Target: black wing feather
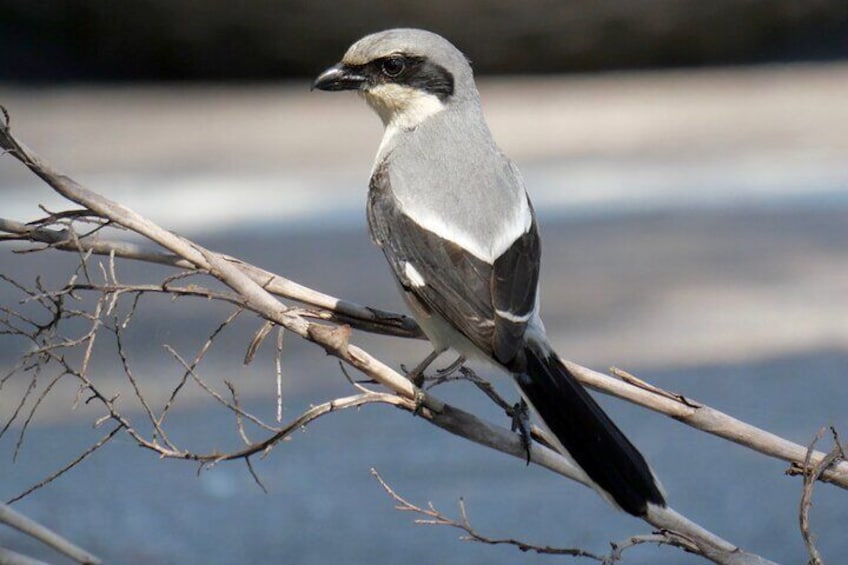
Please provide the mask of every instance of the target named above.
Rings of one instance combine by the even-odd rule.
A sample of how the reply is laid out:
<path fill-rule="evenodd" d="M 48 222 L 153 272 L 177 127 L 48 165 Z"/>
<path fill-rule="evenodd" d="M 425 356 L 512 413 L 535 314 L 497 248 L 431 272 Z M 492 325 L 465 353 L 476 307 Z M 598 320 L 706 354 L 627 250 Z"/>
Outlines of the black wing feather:
<path fill-rule="evenodd" d="M 519 238 L 495 261 L 491 283 L 491 290 L 496 316 L 495 333 L 493 346 L 495 357 L 503 364 L 509 364 L 519 352 L 523 344 L 523 336 L 528 320 L 524 319 L 535 309 L 540 263 L 540 241 L 534 220 L 530 230 Z"/>

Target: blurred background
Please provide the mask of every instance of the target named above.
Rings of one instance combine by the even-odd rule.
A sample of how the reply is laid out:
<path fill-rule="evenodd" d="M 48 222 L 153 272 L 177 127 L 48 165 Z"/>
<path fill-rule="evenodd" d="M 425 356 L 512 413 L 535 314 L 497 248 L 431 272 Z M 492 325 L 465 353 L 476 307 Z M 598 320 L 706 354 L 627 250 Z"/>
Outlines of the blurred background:
<path fill-rule="evenodd" d="M 79 0 L 46 1 L 3 0 L 2 50 L 15 53 L 0 69 L 0 78 L 53 82 L 57 80 L 137 81 L 142 80 L 277 80 L 285 76 L 308 76 L 344 51 L 352 39 L 388 27 L 412 26 L 430 29 L 450 38 L 473 60 L 478 73 L 551 73 L 755 63 L 793 60 L 832 60 L 848 55 L 848 17 L 844 2 L 833 0 L 719 0 L 714 2 L 653 0 L 587 2 L 540 0 L 517 4 L 507 2 L 430 0 L 427 4 L 381 0 L 344 6 L 327 1 L 126 0 L 120 4 Z"/>
<path fill-rule="evenodd" d="M 602 371 L 613 365 L 805 445 L 827 424 L 848 435 L 848 9 L 845 0 L 597 1 L 370 3 L 160 0 L 111 2 L 2 0 L 0 4 L 0 96 L 19 138 L 68 175 L 174 231 L 328 293 L 385 309 L 403 310 L 383 258 L 369 243 L 363 205 L 371 163 L 382 133 L 379 121 L 355 94 L 309 93 L 310 81 L 364 34 L 395 26 L 426 27 L 451 39 L 473 62 L 491 128 L 502 148 L 521 168 L 539 217 L 544 244 L 542 305 L 548 330 L 562 355 Z M 552 563 L 559 559 L 460 542 L 456 531 L 413 525 L 411 516 L 397 513 L 368 472 L 373 466 L 406 498 L 456 515 L 456 499 L 464 497 L 473 524 L 484 534 L 605 552 L 609 542 L 647 531 L 645 525 L 613 511 L 588 490 L 447 435 L 390 408 L 373 406 L 323 418 L 255 464 L 269 493 L 258 489 L 241 464 L 222 464 L 200 473 L 187 463 L 158 460 L 123 437 L 15 507 L 113 563 Z M 677 509 L 736 544 L 782 563 L 806 560 L 797 524 L 800 480 L 783 476 L 784 465 L 611 398 L 600 400 L 651 461 Z M 73 406 L 75 386 L 65 382 L 47 394 L 14 461 L 20 417 L 0 439 L 0 497 L 6 501 L 73 459 L 106 432 L 92 429 L 97 407 Z M 190 358 L 228 311 L 202 301 L 148 300 L 128 330 L 128 354 L 150 398 L 164 399 L 182 373 L 161 346 L 166 343 Z M 248 368 L 240 362 L 258 323 L 245 319 L 226 331 L 202 368 L 209 381 L 234 380 L 251 410 L 273 419 L 275 383 L 269 348 Z M 286 415 L 351 391 L 336 365 L 319 351 L 290 337 L 285 344 Z M 201 392 L 190 387 L 172 419 L 173 435 L 199 451 L 238 446 L 232 418 Z M 25 222 L 68 206 L 9 156 L 0 158 L 0 216 Z M 825 559 L 848 552 L 846 494 L 830 485 L 818 486 L 812 523 Z M 37 274 L 59 287 L 74 269 L 76 257 L 19 253 L 0 247 L 0 272 L 30 284 Z M 356 334 L 355 340 L 392 365 L 413 364 L 427 352 L 425 344 Z M 504 418 L 466 385 L 439 388 L 437 395 L 506 425 Z M 11 419 L 31 381 L 15 376 L 0 389 L 0 427 Z M 626 563 L 700 563 L 674 549 L 631 548 Z M 127 387 L 106 342 L 93 371 L 106 387 Z M 58 556 L 3 527 L 0 545 L 60 564 Z M 10 371 L 27 344 L 0 334 L 0 376 Z M 122 280 L 158 281 L 169 271 L 142 265 L 122 265 Z M 0 285 L 0 305 L 14 307 L 22 297 L 11 285 Z M 504 396 L 516 396 L 506 379 L 497 380 Z"/>

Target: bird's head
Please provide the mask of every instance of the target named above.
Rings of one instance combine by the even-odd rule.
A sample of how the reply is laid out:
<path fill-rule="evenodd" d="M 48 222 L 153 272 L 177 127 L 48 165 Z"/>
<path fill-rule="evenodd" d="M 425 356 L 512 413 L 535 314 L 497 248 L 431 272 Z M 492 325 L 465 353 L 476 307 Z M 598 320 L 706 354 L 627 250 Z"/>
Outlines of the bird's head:
<path fill-rule="evenodd" d="M 415 29 L 393 29 L 366 36 L 352 45 L 339 63 L 327 69 L 314 80 L 313 88 L 329 91 L 358 90 L 386 124 L 407 129 L 415 127 L 429 117 L 440 112 L 450 105 L 479 98 L 470 65 L 464 55 L 446 39 L 431 32 Z"/>

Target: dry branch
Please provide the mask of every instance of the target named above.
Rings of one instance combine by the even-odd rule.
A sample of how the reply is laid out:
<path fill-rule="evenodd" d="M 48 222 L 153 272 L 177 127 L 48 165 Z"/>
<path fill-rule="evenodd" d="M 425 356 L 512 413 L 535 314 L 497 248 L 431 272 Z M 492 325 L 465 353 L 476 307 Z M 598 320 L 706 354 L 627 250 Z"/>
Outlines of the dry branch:
<path fill-rule="evenodd" d="M 373 467 L 370 472 L 383 489 L 396 502 L 395 509 L 404 512 L 410 512 L 425 517 L 414 520 L 416 524 L 429 525 L 449 526 L 463 531 L 467 535 L 460 538 L 466 541 L 474 541 L 491 545 L 511 545 L 524 552 L 534 552 L 539 554 L 556 555 L 566 555 L 574 557 L 584 557 L 605 563 L 612 563 L 616 559 L 606 556 L 602 556 L 577 548 L 563 548 L 530 544 L 514 539 L 497 539 L 482 535 L 473 528 L 467 514 L 464 502 L 461 498 L 459 504 L 461 519 L 457 520 L 451 518 L 436 509 L 432 503 L 427 503 L 427 508 L 423 508 L 410 502 L 397 493 L 392 487 L 388 485 L 379 473 Z"/>
<path fill-rule="evenodd" d="M 612 370 L 617 379 L 571 362 L 563 360 L 584 385 L 603 393 L 608 394 L 671 417 L 692 427 L 731 441 L 764 454 L 791 463 L 790 474 L 800 474 L 807 452 L 806 447 L 739 420 L 698 401 L 651 386 L 617 369 Z M 268 281 L 263 288 L 273 294 L 298 301 L 319 308 L 307 313 L 307 317 L 340 323 L 346 323 L 357 329 L 401 337 L 422 337 L 413 320 L 405 316 L 358 305 L 318 292 L 228 256 L 221 255 L 222 258 L 251 274 L 251 278 Z M 110 241 L 72 241 L 68 239 L 67 231 L 33 227 L 0 218 L 0 229 L 24 236 L 35 233 L 40 235 L 30 241 L 47 241 L 46 233 L 50 233 L 49 241 L 58 249 L 76 252 L 88 252 L 162 264 L 180 268 L 192 268 L 192 264 L 175 254 L 153 252 L 134 245 Z M 185 296 L 200 296 L 241 304 L 241 297 L 236 294 L 216 292 L 196 286 L 186 287 L 167 285 L 143 287 L 136 285 L 126 291 L 146 290 L 152 292 L 168 292 Z M 820 479 L 848 490 L 848 463 L 842 462 L 825 470 Z M 78 284 L 70 290 L 120 291 L 119 286 Z M 826 454 L 815 450 L 811 456 L 814 464 L 822 460 Z"/>
<path fill-rule="evenodd" d="M 57 171 L 16 140 L 8 128 L 8 121 L 0 126 L 0 146 L 25 165 L 61 195 L 84 208 L 65 216 L 53 215 L 35 228 L 11 221 L 0 221 L 0 227 L 16 239 L 45 243 L 51 247 L 80 252 L 83 283 L 102 293 L 94 313 L 83 316 L 92 323 L 89 332 L 77 340 L 39 349 L 35 353 L 57 363 L 82 382 L 87 392 L 108 410 L 108 417 L 114 420 L 140 444 L 162 455 L 212 462 L 236 458 L 246 459 L 269 448 L 303 423 L 297 418 L 267 439 L 234 453 L 200 456 L 171 448 L 142 437 L 116 407 L 115 398 L 109 397 L 87 378 L 87 367 L 97 332 L 105 328 L 119 336 L 120 323 L 108 328 L 101 319 L 104 312 L 111 311 L 121 290 L 112 268 L 104 273 L 105 283 L 97 287 L 86 267 L 86 254 L 103 254 L 166 264 L 192 272 L 208 273 L 227 285 L 234 293 L 220 296 L 316 344 L 387 389 L 389 393 L 366 392 L 319 406 L 314 413 L 300 415 L 307 421 L 340 408 L 374 402 L 388 403 L 416 413 L 447 431 L 517 457 L 525 458 L 525 450 L 519 438 L 506 428 L 496 426 L 442 402 L 438 398 L 413 386 L 409 380 L 351 342 L 350 327 L 407 337 L 420 336 L 420 331 L 408 318 L 344 302 L 229 257 L 208 250 L 161 227 L 129 209 L 83 187 Z M 567 363 L 585 384 L 664 413 L 696 427 L 772 455 L 798 462 L 793 444 L 682 397 L 636 385 Z M 651 511 L 645 519 L 666 535 L 674 537 L 680 545 L 715 562 L 737 564 L 770 563 L 763 558 L 745 553 L 669 508 Z M 82 219 L 93 221 L 97 227 L 116 225 L 136 233 L 161 247 L 165 251 L 148 251 L 114 242 L 90 240 L 77 234 L 72 225 Z M 556 452 L 537 444 L 531 451 L 531 461 L 587 485 L 587 476 Z M 73 369 L 56 348 L 81 346 L 85 349 L 81 368 Z M 843 463 L 827 471 L 829 481 L 848 487 L 848 467 Z M 270 292 L 318 308 L 318 313 L 287 307 L 272 296 Z M 49 302 L 62 297 L 42 290 L 37 298 L 47 308 L 63 308 Z M 243 417 L 235 400 L 226 407 Z M 147 417 L 155 422 L 158 417 L 146 406 Z M 193 373 L 192 364 L 183 362 L 187 376 Z M 49 228 L 58 223 L 69 227 L 63 231 Z M 811 462 L 821 461 L 824 454 L 814 453 Z M 337 325 L 316 323 L 316 317 Z M 123 371 L 132 379 L 126 363 Z"/>

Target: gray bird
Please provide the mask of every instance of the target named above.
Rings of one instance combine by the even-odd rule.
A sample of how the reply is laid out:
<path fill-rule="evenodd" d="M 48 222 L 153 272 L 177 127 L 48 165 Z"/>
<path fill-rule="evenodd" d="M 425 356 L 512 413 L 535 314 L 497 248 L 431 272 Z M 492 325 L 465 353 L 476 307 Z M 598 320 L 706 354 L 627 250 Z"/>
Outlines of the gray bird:
<path fill-rule="evenodd" d="M 349 48 L 341 62 L 319 74 L 312 87 L 326 91 L 357 90 L 384 122 L 385 132 L 376 157 L 368 192 L 368 223 L 373 240 L 381 248 L 400 285 L 409 308 L 438 353 L 451 348 L 464 356 L 484 359 L 511 373 L 523 394 L 558 441 L 558 448 L 584 470 L 602 495 L 628 513 L 642 517 L 650 504 L 665 507 L 664 494 L 644 458 L 561 362 L 548 341 L 539 313 L 540 240 L 533 210 L 517 167 L 499 151 L 484 118 L 472 70 L 465 56 L 447 40 L 431 32 L 413 29 L 393 29 L 364 37 Z"/>

